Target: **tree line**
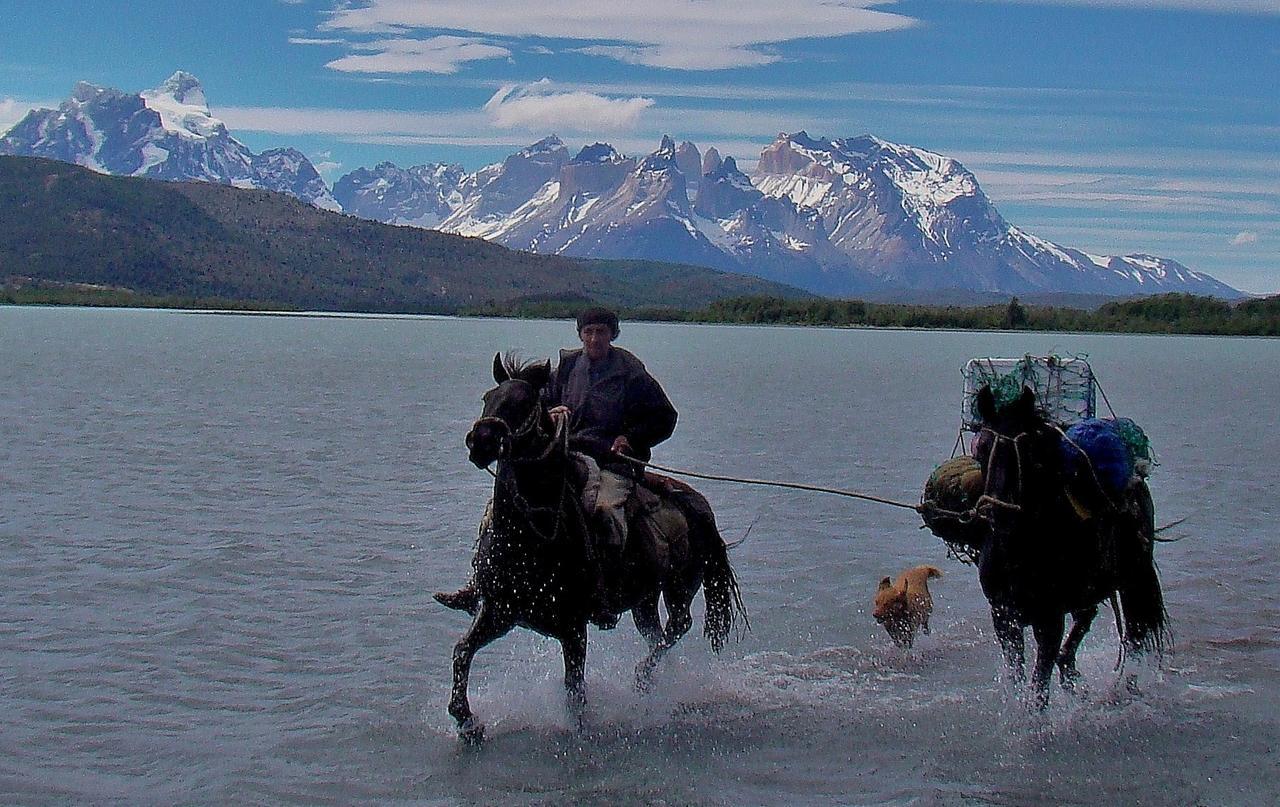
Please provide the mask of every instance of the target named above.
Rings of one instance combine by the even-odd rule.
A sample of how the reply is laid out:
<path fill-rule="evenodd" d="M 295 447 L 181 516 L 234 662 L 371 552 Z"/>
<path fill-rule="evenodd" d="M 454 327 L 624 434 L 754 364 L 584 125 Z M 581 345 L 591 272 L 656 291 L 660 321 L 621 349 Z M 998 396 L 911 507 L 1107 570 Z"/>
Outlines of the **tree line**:
<path fill-rule="evenodd" d="M 972 307 L 968 306 L 877 303 L 860 300 L 794 299 L 766 296 L 749 296 L 724 299 L 692 311 L 637 306 L 621 311 L 625 318 L 656 321 L 682 321 L 714 323 L 979 330 L 1007 330 L 1280 336 L 1280 296 L 1231 303 L 1216 298 L 1180 293 L 1113 301 L 1094 310 L 1022 304 L 1016 296 L 1003 304 Z M 584 303 L 580 300 L 550 300 L 542 299 L 481 306 L 460 311 L 465 315 L 535 318 L 572 318 Z"/>

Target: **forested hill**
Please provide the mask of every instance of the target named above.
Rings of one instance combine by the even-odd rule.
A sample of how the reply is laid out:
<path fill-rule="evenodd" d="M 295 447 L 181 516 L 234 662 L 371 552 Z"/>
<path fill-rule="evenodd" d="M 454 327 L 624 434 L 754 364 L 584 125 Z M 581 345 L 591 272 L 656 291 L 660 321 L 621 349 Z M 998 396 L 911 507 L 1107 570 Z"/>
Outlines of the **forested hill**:
<path fill-rule="evenodd" d="M 753 294 L 809 296 L 768 281 L 693 267 L 632 261 L 586 262 L 514 251 L 482 240 L 372 222 L 320 210 L 283 194 L 204 183 L 176 183 L 101 175 L 75 165 L 35 158 L 0 157 L 0 283 L 94 284 L 156 297 L 216 299 L 320 310 L 449 313 L 462 307 L 536 300 L 594 300 L 622 306 L 698 307 L 725 297 Z"/>

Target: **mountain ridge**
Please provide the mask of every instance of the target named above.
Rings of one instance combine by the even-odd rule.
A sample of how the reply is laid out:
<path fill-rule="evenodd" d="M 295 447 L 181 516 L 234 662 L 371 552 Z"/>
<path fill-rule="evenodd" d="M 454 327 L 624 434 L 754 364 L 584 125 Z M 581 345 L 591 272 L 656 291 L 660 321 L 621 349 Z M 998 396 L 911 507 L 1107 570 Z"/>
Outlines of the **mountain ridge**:
<path fill-rule="evenodd" d="M 1048 241 L 1007 222 L 982 190 L 976 176 L 952 157 L 868 135 L 833 139 L 783 132 L 764 148 L 750 177 L 731 158 L 668 136 L 648 155 L 625 156 L 606 143 L 591 144 L 573 156 L 561 138 L 551 134 L 499 162 L 469 173 L 459 165 L 430 163 L 403 169 L 389 162 L 347 173 L 329 190 L 304 154 L 285 148 L 252 154 L 210 113 L 201 84 L 180 70 L 157 88 L 134 95 L 81 83 L 57 110 L 34 110 L 0 139 L 0 153 L 47 157 L 81 164 L 105 173 L 175 180 L 191 179 L 284 192 L 323 209 L 343 211 L 376 221 L 482 238 L 513 249 L 574 257 L 646 260 L 695 265 L 762 278 L 834 297 L 957 290 L 979 293 L 1131 296 L 1178 292 L 1232 298 L 1247 296 L 1226 284 L 1174 261 L 1144 253 L 1100 257 Z"/>
<path fill-rule="evenodd" d="M 516 251 L 482 240 L 417 228 L 393 226 L 319 209 L 284 193 L 198 182 L 160 182 L 141 177 L 116 177 L 48 158 L 0 156 L 0 208 L 17 214 L 0 218 L 0 276 L 128 289 L 143 294 L 279 303 L 285 307 L 341 311 L 451 313 L 466 307 L 534 299 L 592 300 L 627 307 L 646 305 L 691 309 L 725 297 L 760 294 L 805 297 L 806 292 L 757 279 L 694 267 L 625 262 L 590 262 Z"/>

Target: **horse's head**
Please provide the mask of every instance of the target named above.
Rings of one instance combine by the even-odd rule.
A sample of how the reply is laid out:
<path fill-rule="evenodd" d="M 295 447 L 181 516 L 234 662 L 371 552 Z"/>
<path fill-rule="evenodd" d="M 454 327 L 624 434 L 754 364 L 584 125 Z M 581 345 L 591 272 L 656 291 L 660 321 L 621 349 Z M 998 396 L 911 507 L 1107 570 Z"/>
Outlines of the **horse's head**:
<path fill-rule="evenodd" d="M 493 364 L 493 373 L 497 386 L 484 393 L 481 417 L 475 422 L 466 437 L 469 458 L 477 467 L 485 468 L 495 461 L 509 456 L 518 444 L 534 435 L 546 435 L 541 426 L 545 413 L 540 401 L 541 391 L 550 378 L 550 361 L 521 363 L 510 357 L 504 358 L 496 353 Z"/>
<path fill-rule="evenodd" d="M 984 386 L 977 395 L 977 410 L 983 425 L 975 444 L 975 456 L 983 470 L 985 483 L 984 498 L 995 507 L 1013 510 L 1036 507 L 1041 497 L 1053 490 L 1061 464 L 1058 433 L 1037 406 L 1034 391 L 1024 386 L 1021 395 L 1011 403 L 999 407 L 990 386 Z"/>

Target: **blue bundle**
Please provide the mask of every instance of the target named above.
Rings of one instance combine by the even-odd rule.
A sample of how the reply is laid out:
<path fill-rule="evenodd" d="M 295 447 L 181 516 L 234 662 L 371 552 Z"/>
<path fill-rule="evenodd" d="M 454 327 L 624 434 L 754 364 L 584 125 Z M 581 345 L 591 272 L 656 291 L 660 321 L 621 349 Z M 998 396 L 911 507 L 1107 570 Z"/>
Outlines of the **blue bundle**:
<path fill-rule="evenodd" d="M 1087 465 L 1092 465 L 1093 472 L 1104 489 L 1111 494 L 1118 494 L 1124 491 L 1135 471 L 1135 460 L 1134 451 L 1125 437 L 1124 428 L 1132 426 L 1132 420 L 1122 425 L 1113 420 L 1090 418 L 1071 426 L 1066 432 L 1067 439 L 1062 440 L 1062 448 L 1064 467 L 1067 473 L 1086 478 L 1090 475 Z"/>

